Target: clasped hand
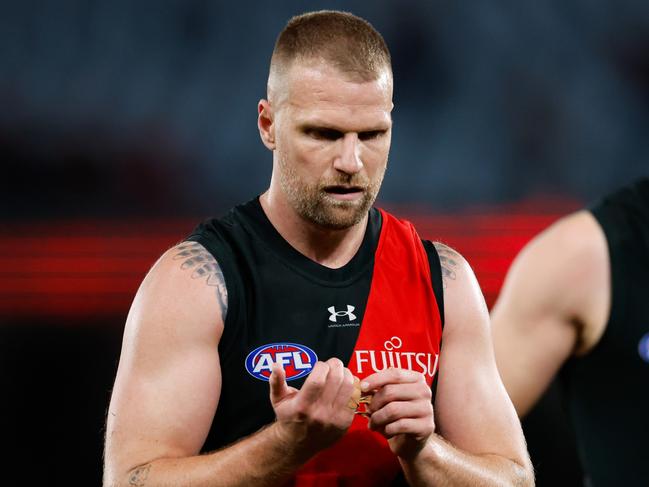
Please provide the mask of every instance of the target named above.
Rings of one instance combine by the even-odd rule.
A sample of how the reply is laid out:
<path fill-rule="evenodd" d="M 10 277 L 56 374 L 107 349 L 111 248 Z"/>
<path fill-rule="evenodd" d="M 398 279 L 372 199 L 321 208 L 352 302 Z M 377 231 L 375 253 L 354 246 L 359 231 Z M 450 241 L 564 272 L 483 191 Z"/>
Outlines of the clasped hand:
<path fill-rule="evenodd" d="M 368 406 L 369 416 L 369 428 L 380 433 L 387 438 L 391 449 L 397 456 L 406 459 L 414 457 L 424 446 L 435 430 L 434 413 L 432 403 L 432 392 L 422 373 L 405 369 L 389 368 L 373 374 L 365 378 L 361 384 L 363 393 L 374 391 L 373 397 Z"/>

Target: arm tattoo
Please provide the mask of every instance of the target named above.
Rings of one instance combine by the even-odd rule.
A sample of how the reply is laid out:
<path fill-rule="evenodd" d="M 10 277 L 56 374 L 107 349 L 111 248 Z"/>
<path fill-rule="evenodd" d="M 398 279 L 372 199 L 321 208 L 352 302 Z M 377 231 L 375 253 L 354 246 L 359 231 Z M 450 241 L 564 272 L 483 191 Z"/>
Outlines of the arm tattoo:
<path fill-rule="evenodd" d="M 223 273 L 216 259 L 200 244 L 196 242 L 185 242 L 176 247 L 177 252 L 172 259 L 177 260 L 182 260 L 181 269 L 186 270 L 188 269 L 192 270 L 191 279 L 198 279 L 205 278 L 206 285 L 216 288 L 218 301 L 221 308 L 221 316 L 224 323 L 227 314 L 228 296 Z"/>
<path fill-rule="evenodd" d="M 141 466 L 135 469 L 129 478 L 129 485 L 139 487 L 143 487 L 147 479 L 151 466 L 150 464 L 146 464 L 148 465 Z"/>
<path fill-rule="evenodd" d="M 439 242 L 433 242 L 439 256 L 442 270 L 443 286 L 446 289 L 448 280 L 455 280 L 456 278 L 455 268 L 457 267 L 459 254 L 451 248 Z"/>

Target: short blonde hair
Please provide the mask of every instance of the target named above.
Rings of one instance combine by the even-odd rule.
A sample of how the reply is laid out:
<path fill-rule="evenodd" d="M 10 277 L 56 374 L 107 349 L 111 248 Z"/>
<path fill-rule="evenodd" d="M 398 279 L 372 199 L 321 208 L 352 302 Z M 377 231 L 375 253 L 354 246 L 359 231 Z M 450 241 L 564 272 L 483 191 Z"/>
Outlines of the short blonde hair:
<path fill-rule="evenodd" d="M 387 46 L 381 34 L 367 21 L 348 12 L 321 10 L 292 17 L 277 38 L 271 59 L 270 70 L 271 75 L 285 72 L 295 60 L 322 60 L 354 80 L 365 81 L 375 81 L 386 68 L 391 77 L 391 57 Z"/>

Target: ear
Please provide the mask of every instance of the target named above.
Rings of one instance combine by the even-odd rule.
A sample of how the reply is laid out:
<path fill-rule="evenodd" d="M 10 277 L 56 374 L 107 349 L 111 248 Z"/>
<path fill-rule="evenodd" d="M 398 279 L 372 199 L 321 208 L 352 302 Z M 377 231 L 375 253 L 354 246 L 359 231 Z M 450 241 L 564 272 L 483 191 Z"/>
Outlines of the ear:
<path fill-rule="evenodd" d="M 273 114 L 271 105 L 269 101 L 264 99 L 261 99 L 258 104 L 258 127 L 262 141 L 267 148 L 272 151 L 275 149 L 275 128 Z"/>

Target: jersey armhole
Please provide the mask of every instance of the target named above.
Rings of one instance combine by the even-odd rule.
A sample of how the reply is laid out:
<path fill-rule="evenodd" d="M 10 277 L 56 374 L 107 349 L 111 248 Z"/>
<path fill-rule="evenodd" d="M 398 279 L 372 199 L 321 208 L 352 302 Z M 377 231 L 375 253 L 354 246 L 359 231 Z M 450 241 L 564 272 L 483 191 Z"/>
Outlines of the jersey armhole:
<path fill-rule="evenodd" d="M 443 285 L 441 263 L 438 253 L 434 245 L 431 241 L 422 239 L 422 243 L 427 254 L 430 270 L 432 287 L 437 303 L 438 311 L 440 315 L 440 320 L 443 333 L 445 319 L 444 306 Z M 436 396 L 439 373 L 439 368 L 437 372 L 434 376 L 431 386 L 432 397 L 431 401 L 434 405 Z M 440 340 L 440 348 L 441 346 L 441 338 Z"/>
<path fill-rule="evenodd" d="M 427 253 L 431 276 L 431 281 L 438 308 L 440 315 L 442 330 L 443 330 L 445 321 L 444 304 L 443 285 L 441 263 L 438 253 L 433 243 L 428 240 L 422 240 L 423 246 Z"/>

